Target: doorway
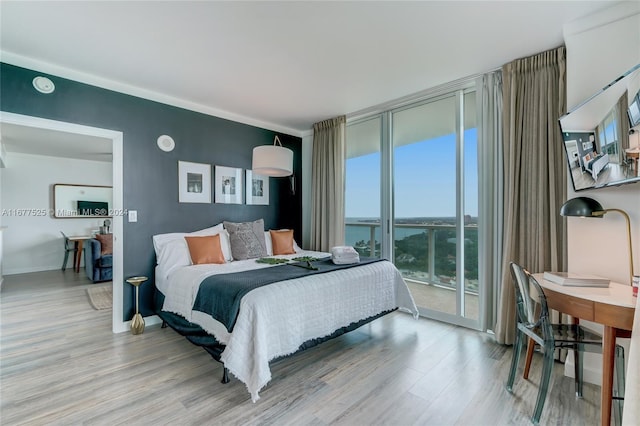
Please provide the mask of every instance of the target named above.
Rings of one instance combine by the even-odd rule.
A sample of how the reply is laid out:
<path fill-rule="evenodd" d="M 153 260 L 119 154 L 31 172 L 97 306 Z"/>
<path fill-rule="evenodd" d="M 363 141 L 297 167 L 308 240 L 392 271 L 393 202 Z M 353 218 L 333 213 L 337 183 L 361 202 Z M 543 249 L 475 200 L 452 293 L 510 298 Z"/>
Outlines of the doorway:
<path fill-rule="evenodd" d="M 122 132 L 35 117 L 5 112 L 0 112 L 0 125 L 8 124 L 30 128 L 55 131 L 106 139 L 110 140 L 112 145 L 112 175 L 113 197 L 113 212 L 123 212 L 123 136 Z M 112 218 L 113 234 L 113 294 L 112 331 L 116 333 L 128 331 L 128 322 L 123 322 L 123 215 L 114 214 Z"/>

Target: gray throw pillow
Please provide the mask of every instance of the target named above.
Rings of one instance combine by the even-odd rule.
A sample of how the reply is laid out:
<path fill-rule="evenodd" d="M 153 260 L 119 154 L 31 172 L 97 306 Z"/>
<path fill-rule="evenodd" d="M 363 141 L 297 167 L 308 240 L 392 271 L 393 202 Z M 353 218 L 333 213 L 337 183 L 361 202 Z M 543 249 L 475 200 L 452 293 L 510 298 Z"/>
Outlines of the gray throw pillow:
<path fill-rule="evenodd" d="M 267 256 L 266 244 L 264 234 L 264 223 L 262 218 L 253 222 L 236 223 L 223 221 L 225 228 L 229 233 L 232 256 L 234 260 L 241 260 L 257 258 Z"/>

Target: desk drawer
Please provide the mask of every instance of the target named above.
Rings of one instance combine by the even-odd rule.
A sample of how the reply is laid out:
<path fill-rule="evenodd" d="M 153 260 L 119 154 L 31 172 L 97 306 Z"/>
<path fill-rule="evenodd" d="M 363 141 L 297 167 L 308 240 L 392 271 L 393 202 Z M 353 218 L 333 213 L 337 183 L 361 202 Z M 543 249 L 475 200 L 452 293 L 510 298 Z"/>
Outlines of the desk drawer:
<path fill-rule="evenodd" d="M 549 308 L 556 310 L 565 314 L 585 320 L 594 321 L 595 317 L 595 313 L 594 302 L 575 297 L 545 289 L 544 291 L 547 298 Z"/>
<path fill-rule="evenodd" d="M 633 327 L 634 314 L 635 312 L 634 308 L 616 306 L 600 303 L 595 303 L 595 322 L 625 330 L 631 330 Z"/>

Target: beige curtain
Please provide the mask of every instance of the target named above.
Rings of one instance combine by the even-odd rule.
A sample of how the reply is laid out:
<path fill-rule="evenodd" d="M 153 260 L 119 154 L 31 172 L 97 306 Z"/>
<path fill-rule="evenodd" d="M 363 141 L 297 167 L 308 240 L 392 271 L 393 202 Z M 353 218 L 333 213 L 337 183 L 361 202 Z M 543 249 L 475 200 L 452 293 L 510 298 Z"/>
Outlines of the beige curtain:
<path fill-rule="evenodd" d="M 478 230 L 479 234 L 478 249 L 481 256 L 491 261 L 482 260 L 481 263 L 486 266 L 479 271 L 482 282 L 491 284 L 485 286 L 486 308 L 484 317 L 480 317 L 481 329 L 485 330 L 489 329 L 494 330 L 496 325 L 500 289 L 498 285 L 502 272 L 503 219 L 502 215 L 503 195 L 503 188 L 502 151 L 503 147 L 502 128 L 503 97 L 502 86 L 502 71 L 499 70 L 482 75 L 480 95 L 482 107 L 479 112 L 479 133 L 478 166 L 480 194 L 479 199 Z"/>
<path fill-rule="evenodd" d="M 314 131 L 312 155 L 312 193 L 311 216 L 311 236 L 310 241 L 312 250 L 329 251 L 332 247 L 344 244 L 344 207 L 346 134 L 346 116 L 342 116 L 314 124 Z"/>
<path fill-rule="evenodd" d="M 567 166 L 563 156 L 563 145 L 558 120 L 566 111 L 566 51 L 563 46 L 540 54 L 514 61 L 503 66 L 503 139 L 504 199 L 503 210 L 504 220 L 503 255 L 498 317 L 495 332 L 497 342 L 511 344 L 514 340 L 515 303 L 514 289 L 508 265 L 510 261 L 515 261 L 533 273 L 537 272 L 566 270 L 566 226 L 559 214 L 560 207 L 566 199 L 567 177 Z"/>

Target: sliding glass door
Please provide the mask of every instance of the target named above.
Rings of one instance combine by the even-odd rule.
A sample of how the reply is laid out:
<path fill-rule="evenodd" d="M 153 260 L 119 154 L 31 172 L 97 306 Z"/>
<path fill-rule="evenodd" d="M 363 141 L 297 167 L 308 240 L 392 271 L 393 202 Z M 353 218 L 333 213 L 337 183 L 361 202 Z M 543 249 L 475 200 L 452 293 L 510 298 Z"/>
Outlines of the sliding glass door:
<path fill-rule="evenodd" d="M 349 123 L 347 129 L 346 220 L 346 243 L 355 246 L 361 255 L 387 258 L 393 261 L 409 286 L 422 315 L 478 329 L 480 313 L 478 273 L 478 150 L 476 122 L 476 99 L 473 85 L 365 119 Z"/>
<path fill-rule="evenodd" d="M 478 318 L 477 206 L 478 201 L 476 117 L 475 92 L 461 90 L 392 112 L 393 183 L 394 215 L 393 226 L 395 263 L 410 287 L 415 300 L 424 315 L 460 324 L 474 325 Z"/>
<path fill-rule="evenodd" d="M 456 150 L 457 146 L 455 124 L 456 98 L 454 94 L 394 112 L 392 116 L 394 215 L 393 227 L 395 263 L 409 285 L 418 306 L 456 315 L 456 254 L 457 250 L 456 227 Z"/>

